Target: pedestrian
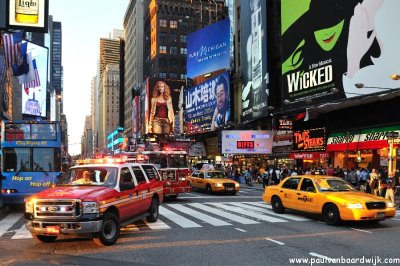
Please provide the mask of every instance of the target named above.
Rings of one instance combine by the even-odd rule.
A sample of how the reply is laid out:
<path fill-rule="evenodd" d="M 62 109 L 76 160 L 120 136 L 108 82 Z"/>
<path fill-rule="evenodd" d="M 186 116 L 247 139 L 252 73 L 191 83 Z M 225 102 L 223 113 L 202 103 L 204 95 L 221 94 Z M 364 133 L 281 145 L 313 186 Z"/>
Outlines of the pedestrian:
<path fill-rule="evenodd" d="M 390 171 L 386 182 L 387 182 L 387 187 L 385 195 L 385 199 L 389 199 L 394 205 L 395 203 L 396 183 L 396 179 L 395 175 L 393 171 Z"/>
<path fill-rule="evenodd" d="M 379 176 L 376 172 L 376 169 L 372 169 L 370 176 L 370 180 L 369 185 L 371 190 L 371 194 L 378 196 L 379 196 Z"/>

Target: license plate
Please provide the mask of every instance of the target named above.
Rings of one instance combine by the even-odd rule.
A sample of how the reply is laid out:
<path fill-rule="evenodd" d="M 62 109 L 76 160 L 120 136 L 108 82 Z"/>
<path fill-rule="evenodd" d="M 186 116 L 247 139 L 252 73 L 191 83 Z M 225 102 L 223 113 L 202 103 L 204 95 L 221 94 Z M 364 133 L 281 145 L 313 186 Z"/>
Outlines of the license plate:
<path fill-rule="evenodd" d="M 376 214 L 376 218 L 384 218 L 385 217 L 385 213 L 383 212 L 379 212 Z"/>
<path fill-rule="evenodd" d="M 46 233 L 51 234 L 60 234 L 60 230 L 59 226 L 47 226 L 46 229 Z"/>
<path fill-rule="evenodd" d="M 231 191 L 234 189 L 230 187 L 229 187 L 225 189 Z"/>

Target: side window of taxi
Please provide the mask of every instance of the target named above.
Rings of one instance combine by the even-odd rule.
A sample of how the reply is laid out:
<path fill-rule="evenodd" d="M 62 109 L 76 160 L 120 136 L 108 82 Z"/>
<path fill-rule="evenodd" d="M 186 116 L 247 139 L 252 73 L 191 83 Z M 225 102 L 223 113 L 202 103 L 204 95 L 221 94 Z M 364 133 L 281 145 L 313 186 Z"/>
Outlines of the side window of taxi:
<path fill-rule="evenodd" d="M 300 179 L 301 178 L 289 178 L 282 186 L 282 188 L 291 189 L 292 189 L 296 190 L 298 186 Z"/>
<path fill-rule="evenodd" d="M 300 190 L 303 191 L 314 192 L 315 190 L 314 184 L 313 184 L 312 180 L 308 178 L 304 178 L 301 184 Z"/>
<path fill-rule="evenodd" d="M 138 184 L 143 184 L 147 183 L 145 176 L 143 172 L 140 168 L 139 166 L 135 166 L 133 167 L 132 168 L 132 169 L 136 178 Z"/>
<path fill-rule="evenodd" d="M 199 173 L 200 172 L 196 171 L 192 173 L 192 177 L 193 177 L 197 178 L 199 174 Z"/>

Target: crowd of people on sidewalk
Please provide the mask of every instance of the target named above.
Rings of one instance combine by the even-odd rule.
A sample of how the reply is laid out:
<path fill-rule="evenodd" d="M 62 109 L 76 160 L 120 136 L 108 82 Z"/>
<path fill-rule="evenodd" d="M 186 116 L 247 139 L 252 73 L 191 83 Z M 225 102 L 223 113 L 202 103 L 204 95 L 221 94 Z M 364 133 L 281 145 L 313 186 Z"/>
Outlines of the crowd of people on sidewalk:
<path fill-rule="evenodd" d="M 341 177 L 350 183 L 356 188 L 364 192 L 387 198 L 394 203 L 394 197 L 396 193 L 396 188 L 400 186 L 400 175 L 399 170 L 388 172 L 387 168 L 376 169 L 360 168 L 353 168 L 348 170 L 338 167 L 317 167 L 304 169 L 300 167 L 294 167 L 290 169 L 287 167 L 275 167 L 253 166 L 245 168 L 241 171 L 238 167 L 231 166 L 224 169 L 226 175 L 242 184 L 246 184 L 251 187 L 256 183 L 262 183 L 263 187 L 279 183 L 282 180 L 288 176 L 303 175 L 313 175 L 317 174 Z"/>

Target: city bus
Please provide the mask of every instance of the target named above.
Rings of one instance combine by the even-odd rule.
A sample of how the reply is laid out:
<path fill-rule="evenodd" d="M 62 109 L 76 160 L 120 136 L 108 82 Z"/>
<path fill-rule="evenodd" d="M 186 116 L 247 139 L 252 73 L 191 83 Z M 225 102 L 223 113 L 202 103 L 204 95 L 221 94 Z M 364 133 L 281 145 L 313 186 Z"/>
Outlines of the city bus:
<path fill-rule="evenodd" d="M 192 188 L 187 178 L 189 174 L 189 170 L 187 158 L 187 152 L 183 151 L 165 150 L 163 151 L 152 151 L 130 152 L 126 152 L 122 155 L 122 159 L 134 162 L 142 162 L 151 163 L 155 165 L 159 172 L 162 179 L 164 186 L 163 191 L 164 196 L 172 198 L 177 198 L 179 193 L 184 193 L 191 192 Z"/>
<path fill-rule="evenodd" d="M 31 121 L 17 120 L 19 121 L 4 120 L 1 124 L 1 179 L 1 198 L 3 206 L 13 206 L 22 204 L 25 198 L 31 195 L 47 188 L 56 181 L 61 172 L 61 135 L 59 122 L 47 121 Z"/>

